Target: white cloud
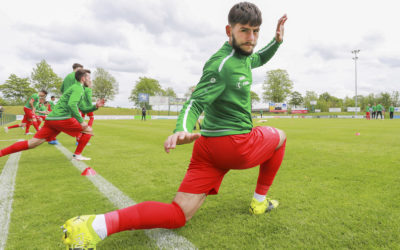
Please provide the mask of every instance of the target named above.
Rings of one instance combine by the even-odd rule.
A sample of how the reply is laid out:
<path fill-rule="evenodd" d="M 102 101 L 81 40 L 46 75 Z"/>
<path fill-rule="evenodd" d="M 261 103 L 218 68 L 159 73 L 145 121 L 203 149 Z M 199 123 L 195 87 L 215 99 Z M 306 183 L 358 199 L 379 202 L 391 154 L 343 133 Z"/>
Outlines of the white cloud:
<path fill-rule="evenodd" d="M 178 93 L 184 94 L 188 87 L 197 83 L 206 60 L 221 47 L 226 40 L 225 29 L 229 8 L 238 1 L 228 0 L 213 1 L 209 0 L 198 1 L 188 0 L 116 0 L 112 1 L 98 0 L 87 0 L 59 1 L 45 0 L 31 1 L 5 1 L 0 7 L 0 31 L 4 38 L 0 40 L 0 52 L 2 56 L 0 67 L 0 83 L 5 81 L 12 72 L 22 77 L 29 76 L 32 69 L 41 59 L 46 59 L 57 73 L 63 77 L 71 71 L 71 65 L 76 61 L 93 70 L 97 67 L 103 67 L 115 76 L 120 86 L 120 93 L 111 104 L 121 106 L 131 106 L 127 99 L 137 79 L 142 76 L 158 79 L 163 87 L 171 87 Z M 397 26 L 400 21 L 396 0 L 386 0 L 382 2 L 357 0 L 351 1 L 338 0 L 334 1 L 307 0 L 303 1 L 283 0 L 278 2 L 254 0 L 263 13 L 263 23 L 257 49 L 261 48 L 270 41 L 273 36 L 277 19 L 286 12 L 289 18 L 286 24 L 285 40 L 275 57 L 266 65 L 253 71 L 253 89 L 261 96 L 261 85 L 268 70 L 279 68 L 287 70 L 294 83 L 294 89 L 304 94 L 308 89 L 321 93 L 327 91 L 336 97 L 354 96 L 354 62 L 350 50 L 360 49 L 358 64 L 359 94 L 375 92 L 399 90 L 400 68 L 400 52 L 398 48 L 400 37 Z"/>

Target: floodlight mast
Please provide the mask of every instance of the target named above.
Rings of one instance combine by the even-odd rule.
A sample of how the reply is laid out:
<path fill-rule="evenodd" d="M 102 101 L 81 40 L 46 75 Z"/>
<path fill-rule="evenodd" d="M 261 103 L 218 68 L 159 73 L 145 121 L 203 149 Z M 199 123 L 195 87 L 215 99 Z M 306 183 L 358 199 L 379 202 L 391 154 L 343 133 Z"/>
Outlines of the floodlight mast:
<path fill-rule="evenodd" d="M 357 61 L 358 57 L 357 55 L 360 51 L 358 48 L 357 50 L 353 50 L 350 52 L 354 54 L 354 57 L 352 58 L 355 62 L 355 107 L 356 105 L 355 115 L 357 115 L 358 100 L 357 93 Z"/>

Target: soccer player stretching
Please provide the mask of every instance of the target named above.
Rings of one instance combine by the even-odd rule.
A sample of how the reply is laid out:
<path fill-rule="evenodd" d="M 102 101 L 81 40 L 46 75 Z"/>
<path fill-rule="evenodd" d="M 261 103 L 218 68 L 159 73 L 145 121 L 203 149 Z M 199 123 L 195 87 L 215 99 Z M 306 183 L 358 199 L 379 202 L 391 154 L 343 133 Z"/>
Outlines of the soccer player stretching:
<path fill-rule="evenodd" d="M 208 195 L 217 194 L 224 175 L 231 169 L 246 169 L 260 165 L 259 175 L 254 195 L 250 205 L 250 214 L 262 214 L 278 206 L 278 202 L 267 198 L 266 195 L 281 164 L 285 152 L 286 137 L 283 131 L 270 127 L 252 127 L 250 89 L 252 82 L 252 69 L 263 65 L 274 55 L 283 40 L 284 23 L 287 19 L 286 14 L 279 20 L 275 37 L 269 44 L 257 52 L 253 54 L 253 49 L 256 45 L 262 20 L 260 11 L 254 4 L 243 2 L 233 6 L 228 15 L 229 24 L 226 28 L 226 33 L 230 40 L 205 63 L 203 74 L 189 100 L 185 103 L 179 116 L 174 134 L 168 137 L 164 144 L 164 148 L 167 153 L 177 145 L 195 142 L 192 156 L 188 170 L 171 204 L 152 201 L 143 202 L 133 206 L 100 215 L 89 215 L 72 218 L 65 223 L 63 241 L 71 249 L 82 249 L 94 248 L 99 241 L 112 234 L 126 230 L 139 229 L 166 228 L 170 229 L 182 227 L 198 210 Z M 201 135 L 191 132 L 198 118 L 204 110 L 205 116 L 202 126 Z"/>
<path fill-rule="evenodd" d="M 39 92 L 34 94 L 29 98 L 24 107 L 24 114 L 25 112 L 23 119 L 20 124 L 7 127 L 4 128 L 6 133 L 10 129 L 20 127 L 26 127 L 26 134 L 29 134 L 29 128 L 32 123 L 35 128 L 37 132 L 39 129 L 38 121 L 37 121 L 35 113 L 36 111 L 36 107 L 39 103 L 40 98 L 45 98 L 47 95 L 47 91 L 43 90 Z"/>
<path fill-rule="evenodd" d="M 53 111 L 49 113 L 43 126 L 34 136 L 32 139 L 15 143 L 7 148 L 0 150 L 0 157 L 20 151 L 34 148 L 45 142 L 46 140 L 49 141 L 56 137 L 61 131 L 71 136 L 76 137 L 83 133 L 79 140 L 79 144 L 77 147 L 73 157 L 77 160 L 90 160 L 90 158 L 83 157 L 81 153 L 93 134 L 92 133 L 92 129 L 83 120 L 79 112 L 78 107 L 87 112 L 90 112 L 98 109 L 98 107 L 104 106 L 104 100 L 98 100 L 96 104 L 91 106 L 90 108 L 80 105 L 81 99 L 84 94 L 83 85 L 87 85 L 90 80 L 90 70 L 81 69 L 76 72 L 75 76 L 77 81 L 69 89 L 65 91 L 56 105 Z"/>

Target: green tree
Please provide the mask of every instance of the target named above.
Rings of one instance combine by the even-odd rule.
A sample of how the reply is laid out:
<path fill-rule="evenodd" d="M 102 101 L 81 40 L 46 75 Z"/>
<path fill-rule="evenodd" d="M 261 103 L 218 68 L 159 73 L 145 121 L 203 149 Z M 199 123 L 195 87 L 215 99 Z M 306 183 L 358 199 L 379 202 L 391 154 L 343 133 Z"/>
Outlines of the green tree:
<path fill-rule="evenodd" d="M 391 103 L 392 102 L 390 93 L 387 92 L 383 92 L 379 94 L 377 98 L 377 104 L 380 103 L 384 106 L 387 111 Z"/>
<path fill-rule="evenodd" d="M 254 106 L 252 105 L 260 101 L 260 99 L 257 93 L 253 91 L 250 91 L 251 105 L 252 108 Z"/>
<path fill-rule="evenodd" d="M 172 89 L 174 88 L 169 87 L 168 88 L 164 90 L 163 96 L 171 97 L 176 98 L 177 96 L 174 90 Z"/>
<path fill-rule="evenodd" d="M 293 83 L 289 78 L 289 76 L 286 70 L 278 69 L 276 70 L 272 70 L 267 72 L 266 78 L 263 84 L 263 99 L 266 101 L 271 101 L 280 103 L 285 101 L 286 97 L 290 94 L 293 87 Z"/>
<path fill-rule="evenodd" d="M 158 80 L 146 77 L 140 77 L 136 82 L 134 88 L 132 89 L 131 94 L 129 98 L 130 101 L 133 102 L 136 107 L 140 107 L 140 104 L 138 98 L 138 94 L 141 93 L 146 93 L 150 95 L 148 96 L 153 96 L 162 95 L 166 92 L 161 88 L 161 86 L 158 81 Z M 146 109 L 151 109 L 151 106 L 147 103 L 145 103 Z"/>
<path fill-rule="evenodd" d="M 95 97 L 101 99 L 109 100 L 113 100 L 115 96 L 118 92 L 119 87 L 118 83 L 114 77 L 108 72 L 102 68 L 96 68 L 95 73 L 94 71 L 93 90 L 93 97 Z"/>
<path fill-rule="evenodd" d="M 0 91 L 2 92 L 3 96 L 9 104 L 14 105 L 19 105 L 24 104 L 29 97 L 30 96 L 34 93 L 35 93 L 35 89 L 32 88 L 28 78 L 20 78 L 14 74 L 11 74 L 4 84 L 0 85 Z"/>
<path fill-rule="evenodd" d="M 399 104 L 400 106 L 400 92 L 398 91 L 394 91 L 391 96 L 391 100 L 394 106 L 397 107 Z"/>
<path fill-rule="evenodd" d="M 56 74 L 48 63 L 43 59 L 42 61 L 36 64 L 36 68 L 33 68 L 33 70 L 31 74 L 31 80 L 33 84 L 33 87 L 38 91 L 42 90 L 43 89 L 50 93 L 55 95 L 57 96 L 61 95 L 60 89 L 62 82 L 62 78 L 61 78 Z"/>
<path fill-rule="evenodd" d="M 312 110 L 312 106 L 310 102 L 313 101 L 317 101 L 318 99 L 318 94 L 316 92 L 312 91 L 306 91 L 306 93 L 303 99 L 304 105 L 307 109 L 311 111 Z M 315 104 L 314 107 L 315 109 Z"/>
<path fill-rule="evenodd" d="M 289 103 L 290 105 L 297 106 L 301 105 L 304 101 L 303 97 L 302 97 L 301 93 L 297 92 L 299 91 L 295 91 L 290 94 L 290 99 Z"/>

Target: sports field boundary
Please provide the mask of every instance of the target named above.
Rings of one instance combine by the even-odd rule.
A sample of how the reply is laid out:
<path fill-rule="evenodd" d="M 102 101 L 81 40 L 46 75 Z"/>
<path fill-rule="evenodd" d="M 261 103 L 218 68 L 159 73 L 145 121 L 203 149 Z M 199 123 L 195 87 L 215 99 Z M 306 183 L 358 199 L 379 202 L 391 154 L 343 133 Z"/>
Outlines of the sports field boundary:
<path fill-rule="evenodd" d="M 22 153 L 18 152 L 10 155 L 4 167 L 0 176 L 0 250 L 3 250 L 5 247 L 7 242 L 8 232 L 11 216 L 14 191 L 15 187 L 15 181 L 17 173 L 19 160 Z"/>
<path fill-rule="evenodd" d="M 158 248 L 163 249 L 197 249 L 193 244 L 184 237 L 177 234 L 171 230 L 165 229 L 150 229 L 145 231 L 146 235 L 150 238 L 155 241 Z M 134 205 L 137 203 L 126 195 L 111 183 L 109 182 L 100 175 L 98 174 L 91 176 L 86 176 L 101 193 L 113 204 L 120 209 L 130 206 Z M 56 145 L 57 149 L 61 151 L 81 173 L 88 167 L 84 162 L 75 160 L 72 159 L 72 153 L 66 148 L 60 144 Z"/>

